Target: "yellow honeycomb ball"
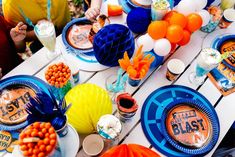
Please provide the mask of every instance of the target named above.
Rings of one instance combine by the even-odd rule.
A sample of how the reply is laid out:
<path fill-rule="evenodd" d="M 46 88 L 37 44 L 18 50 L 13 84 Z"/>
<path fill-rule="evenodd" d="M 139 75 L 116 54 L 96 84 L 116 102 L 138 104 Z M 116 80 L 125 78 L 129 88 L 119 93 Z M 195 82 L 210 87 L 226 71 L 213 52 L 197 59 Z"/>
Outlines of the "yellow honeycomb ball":
<path fill-rule="evenodd" d="M 71 103 L 73 103 L 72 104 L 71 108 L 67 111 L 66 116 L 67 114 L 68 121 L 77 131 L 78 133 L 83 134 L 88 134 L 92 133 L 96 131 L 96 126 L 98 121 L 101 116 L 107 114 L 111 114 L 112 112 L 112 102 L 110 97 L 107 91 L 100 87 L 94 84 L 93 84 L 85 83 L 87 84 L 82 84 L 78 85 L 73 88 L 67 93 L 65 97 L 65 101 L 67 105 Z"/>

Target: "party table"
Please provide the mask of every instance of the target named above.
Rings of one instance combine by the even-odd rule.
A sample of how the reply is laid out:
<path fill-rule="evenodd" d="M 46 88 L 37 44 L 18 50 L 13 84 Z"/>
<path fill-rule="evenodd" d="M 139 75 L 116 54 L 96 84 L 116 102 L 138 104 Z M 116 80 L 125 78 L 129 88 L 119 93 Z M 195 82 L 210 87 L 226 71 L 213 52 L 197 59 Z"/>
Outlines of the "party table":
<path fill-rule="evenodd" d="M 202 85 L 198 86 L 193 85 L 188 81 L 188 77 L 191 72 L 195 70 L 196 60 L 203 46 L 204 41 L 208 36 L 209 34 L 198 31 L 192 35 L 190 43 L 185 46 L 177 48 L 174 53 L 164 58 L 163 64 L 156 68 L 152 69 L 138 87 L 132 87 L 127 84 L 126 91 L 129 93 L 135 98 L 138 103 L 139 107 L 138 111 L 131 121 L 124 123 L 122 131 L 117 144 L 132 143 L 136 143 L 147 147 L 155 151 L 164 156 L 150 144 L 143 132 L 140 119 L 141 113 L 141 107 L 146 99 L 154 90 L 167 85 L 183 85 L 194 89 L 206 97 L 214 107 L 217 113 L 220 123 L 220 132 L 218 141 L 216 145 L 206 156 L 211 156 L 235 120 L 235 105 L 233 104 L 235 100 L 235 92 L 227 96 L 223 96 L 207 77 L 205 81 Z M 46 58 L 46 48 L 43 48 L 3 77 L 4 78 L 17 75 L 32 75 L 45 80 L 44 75 L 45 71 L 50 64 L 55 63 L 65 59 L 60 55 L 50 60 Z M 80 70 L 80 83 L 93 83 L 105 88 L 105 81 L 107 77 L 113 74 L 116 74 L 119 67 L 113 67 L 97 72 L 91 72 Z M 185 62 L 186 68 L 182 74 L 173 82 L 168 81 L 165 76 L 167 68 L 168 61 L 173 58 L 177 58 Z M 125 12 L 122 16 L 112 17 L 110 18 L 111 22 L 126 25 L 126 16 Z M 62 53 L 66 51 L 61 35 L 57 37 L 57 43 L 56 47 L 61 50 Z M 101 11 L 107 14 L 107 3 L 117 4 L 118 0 L 108 0 L 103 3 Z M 235 24 L 233 23 L 228 29 L 218 30 L 220 34 L 235 32 Z M 75 150 L 78 150 L 77 157 L 86 156 L 80 145 L 74 145 Z M 75 57 L 74 59 L 69 59 L 70 65 L 78 67 Z M 113 104 L 113 114 L 118 116 L 117 107 Z M 83 137 L 80 135 L 80 144 L 82 143 Z M 218 1 L 213 2 L 218 5 Z M 213 32 L 209 35 L 213 36 Z M 161 142 L 164 144 L 165 140 Z"/>

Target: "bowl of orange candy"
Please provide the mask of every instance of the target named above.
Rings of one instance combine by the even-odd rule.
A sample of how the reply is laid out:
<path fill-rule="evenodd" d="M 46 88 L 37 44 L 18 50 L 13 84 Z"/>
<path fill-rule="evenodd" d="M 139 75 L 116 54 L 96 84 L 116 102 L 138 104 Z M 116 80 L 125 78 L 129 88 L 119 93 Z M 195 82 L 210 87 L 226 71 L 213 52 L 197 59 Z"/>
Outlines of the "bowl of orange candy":
<path fill-rule="evenodd" d="M 61 155 L 56 132 L 55 131 L 55 130 L 50 123 L 46 122 L 35 122 L 27 127 L 20 133 L 19 138 L 19 148 L 22 156 L 25 157 L 49 157 L 58 156 L 60 153 Z"/>
<path fill-rule="evenodd" d="M 62 100 L 65 95 L 72 87 L 71 80 L 70 82 L 71 75 L 71 71 L 69 67 L 65 64 L 62 62 L 55 64 L 49 66 L 45 73 L 45 78 L 47 82 L 51 87 L 51 89 L 57 100 Z"/>

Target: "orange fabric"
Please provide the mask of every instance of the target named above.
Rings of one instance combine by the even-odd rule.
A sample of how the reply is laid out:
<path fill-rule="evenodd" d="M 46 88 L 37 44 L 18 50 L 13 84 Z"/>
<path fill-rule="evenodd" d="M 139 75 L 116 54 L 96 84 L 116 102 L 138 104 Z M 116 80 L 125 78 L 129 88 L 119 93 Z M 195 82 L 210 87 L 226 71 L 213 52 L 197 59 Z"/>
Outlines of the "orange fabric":
<path fill-rule="evenodd" d="M 47 0 L 3 0 L 2 4 L 4 17 L 10 24 L 15 25 L 19 22 L 21 21 L 25 22 L 25 21 L 19 10 L 19 6 L 23 11 L 28 18 L 35 24 L 40 20 L 48 18 L 47 17 Z M 61 29 L 71 20 L 70 15 L 68 7 L 67 0 L 51 0 L 51 18 L 54 24 L 60 29 Z"/>

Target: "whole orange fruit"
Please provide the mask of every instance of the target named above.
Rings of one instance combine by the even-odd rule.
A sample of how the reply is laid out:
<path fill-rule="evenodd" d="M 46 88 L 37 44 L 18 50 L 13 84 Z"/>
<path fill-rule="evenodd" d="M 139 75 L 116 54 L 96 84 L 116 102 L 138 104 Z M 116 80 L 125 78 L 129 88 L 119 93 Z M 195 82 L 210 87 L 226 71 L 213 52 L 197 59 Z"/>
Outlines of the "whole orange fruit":
<path fill-rule="evenodd" d="M 180 25 L 172 24 L 174 25 L 170 25 L 167 29 L 167 31 L 166 38 L 172 43 L 178 43 L 183 37 L 183 29 Z"/>
<path fill-rule="evenodd" d="M 183 14 L 179 13 L 176 13 L 172 15 L 169 22 L 170 25 L 175 24 L 179 25 L 183 28 L 185 28 L 187 23 L 187 19 Z"/>
<path fill-rule="evenodd" d="M 187 30 L 191 32 L 194 32 L 199 29 L 202 25 L 203 21 L 200 15 L 196 13 L 192 13 L 188 15 L 187 18 L 187 22 L 188 20 L 186 27 Z"/>
<path fill-rule="evenodd" d="M 183 46 L 187 44 L 188 43 L 189 43 L 191 35 L 191 33 L 187 30 L 183 30 L 183 37 L 177 44 L 181 46 Z"/>
<path fill-rule="evenodd" d="M 155 21 L 153 22 L 149 25 L 149 26 L 147 31 L 150 36 L 155 40 L 160 39 L 165 37 L 168 25 L 169 24 L 165 21 Z"/>
<path fill-rule="evenodd" d="M 179 13 L 177 11 L 171 10 L 173 11 L 169 11 L 163 18 L 163 20 L 168 21 L 166 22 L 170 22 L 170 20 L 173 15 Z"/>

